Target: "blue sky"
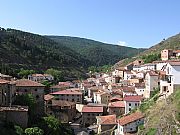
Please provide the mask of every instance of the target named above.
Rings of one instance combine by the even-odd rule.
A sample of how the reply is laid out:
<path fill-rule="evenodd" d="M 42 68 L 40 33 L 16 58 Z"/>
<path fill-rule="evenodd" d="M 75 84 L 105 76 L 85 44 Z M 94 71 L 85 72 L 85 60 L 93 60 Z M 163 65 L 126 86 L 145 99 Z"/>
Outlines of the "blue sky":
<path fill-rule="evenodd" d="M 0 10 L 0 27 L 20 29 L 20 30 L 46 35 L 64 35 L 88 38 L 108 43 L 128 45 L 134 47 L 149 47 L 161 41 L 162 39 L 179 33 L 180 23 L 180 0 L 0 0 L 1 5 Z"/>

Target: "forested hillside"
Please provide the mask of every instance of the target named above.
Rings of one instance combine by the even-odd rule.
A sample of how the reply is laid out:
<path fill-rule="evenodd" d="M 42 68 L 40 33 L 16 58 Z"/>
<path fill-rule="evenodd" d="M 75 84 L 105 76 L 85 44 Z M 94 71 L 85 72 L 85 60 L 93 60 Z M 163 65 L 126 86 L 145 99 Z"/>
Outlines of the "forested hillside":
<path fill-rule="evenodd" d="M 60 36 L 47 36 L 60 44 L 72 49 L 78 53 L 79 53 L 87 59 L 91 61 L 96 65 L 94 66 L 99 66 L 106 65 L 110 64 L 111 65 L 117 62 L 122 59 L 129 57 L 131 57 L 145 50 L 146 49 L 139 49 L 128 47 L 116 45 L 108 44 L 92 40 L 88 39 L 80 38 L 76 37 Z"/>
<path fill-rule="evenodd" d="M 21 68 L 28 69 L 33 69 L 37 71 L 40 71 L 45 70 L 49 68 L 53 68 L 65 71 L 70 71 L 70 73 L 73 69 L 73 72 L 79 71 L 80 72 L 85 68 L 92 64 L 89 60 L 85 59 L 79 54 L 72 50 L 62 45 L 60 45 L 52 40 L 43 36 L 38 35 L 20 31 L 19 30 L 9 29 L 5 29 L 1 28 L 0 31 L 0 55 L 1 53 L 0 62 L 0 72 L 11 74 L 15 72 Z"/>
<path fill-rule="evenodd" d="M 121 66 L 123 66 L 139 58 L 149 58 L 147 57 L 151 58 L 155 56 L 160 56 L 160 52 L 164 49 L 167 49 L 180 50 L 180 34 L 176 34 L 178 35 L 175 35 L 166 39 L 163 39 L 162 41 L 146 50 L 131 58 L 127 58 L 121 61 L 117 62 L 114 66 L 114 68 Z M 159 57 L 156 58 L 159 59 Z M 156 60 L 155 58 L 154 60 Z"/>

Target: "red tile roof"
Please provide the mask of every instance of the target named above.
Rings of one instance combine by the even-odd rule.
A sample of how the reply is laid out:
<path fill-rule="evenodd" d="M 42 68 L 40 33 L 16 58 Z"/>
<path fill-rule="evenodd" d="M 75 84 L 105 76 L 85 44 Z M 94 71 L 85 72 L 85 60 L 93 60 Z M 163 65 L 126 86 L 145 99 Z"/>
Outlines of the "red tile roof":
<path fill-rule="evenodd" d="M 133 113 L 129 115 L 123 117 L 118 120 L 118 123 L 122 126 L 129 123 L 133 122 L 140 119 L 144 117 L 144 115 L 140 112 L 136 112 L 134 113 Z"/>
<path fill-rule="evenodd" d="M 78 91 L 74 90 L 72 90 L 68 89 L 70 90 L 66 90 L 58 91 L 50 94 L 55 95 L 61 95 L 65 94 L 76 95 L 82 95 L 82 93 Z"/>
<path fill-rule="evenodd" d="M 44 96 L 44 100 L 46 100 L 46 101 L 50 100 L 54 98 L 55 97 L 49 94 L 45 95 Z"/>
<path fill-rule="evenodd" d="M 109 103 L 109 105 L 107 106 L 112 107 L 117 107 L 122 108 L 120 107 L 125 107 L 125 105 L 124 101 L 118 101 L 114 102 Z"/>
<path fill-rule="evenodd" d="M 180 66 L 180 61 L 175 61 L 177 62 L 168 62 L 170 65 L 175 66 Z"/>
<path fill-rule="evenodd" d="M 11 82 L 3 79 L 0 79 L 0 84 L 4 84 L 9 83 Z"/>
<path fill-rule="evenodd" d="M 22 80 L 17 80 L 16 82 L 16 86 L 27 86 L 34 87 L 32 86 L 39 87 L 44 87 L 44 85 L 40 83 L 33 81 L 25 79 L 20 79 Z"/>
<path fill-rule="evenodd" d="M 122 101 L 123 99 L 119 97 L 113 97 L 109 99 L 111 100 L 109 101 L 114 101 L 114 100 L 118 101 Z"/>
<path fill-rule="evenodd" d="M 142 96 L 138 95 L 134 95 L 128 96 L 126 94 L 123 100 L 125 101 L 132 102 L 138 102 L 142 100 L 144 98 Z"/>
<path fill-rule="evenodd" d="M 94 113 L 99 112 L 99 113 L 103 112 L 103 107 L 99 107 L 89 106 L 84 106 L 82 110 L 83 113 Z"/>
<path fill-rule="evenodd" d="M 105 116 L 97 116 L 95 117 L 99 120 L 99 124 L 104 125 L 105 125 L 108 124 L 106 125 L 113 124 L 117 124 L 116 119 L 116 115 L 107 115 Z"/>

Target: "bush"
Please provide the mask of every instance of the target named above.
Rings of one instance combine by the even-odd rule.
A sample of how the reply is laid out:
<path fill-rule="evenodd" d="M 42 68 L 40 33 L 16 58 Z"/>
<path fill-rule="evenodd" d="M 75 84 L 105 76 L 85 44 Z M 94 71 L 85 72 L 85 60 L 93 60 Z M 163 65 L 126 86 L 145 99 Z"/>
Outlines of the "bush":
<path fill-rule="evenodd" d="M 155 135 L 157 131 L 158 130 L 154 128 L 150 128 L 148 132 L 147 131 L 146 135 Z"/>

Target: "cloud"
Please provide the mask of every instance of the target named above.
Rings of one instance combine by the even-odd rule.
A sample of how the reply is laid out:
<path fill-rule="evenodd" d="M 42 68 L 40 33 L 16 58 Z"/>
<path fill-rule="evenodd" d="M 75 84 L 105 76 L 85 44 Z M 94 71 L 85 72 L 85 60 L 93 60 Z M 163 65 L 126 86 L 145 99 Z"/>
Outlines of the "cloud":
<path fill-rule="evenodd" d="M 128 43 L 124 41 L 119 41 L 118 40 L 117 45 L 124 46 L 128 46 Z"/>

